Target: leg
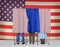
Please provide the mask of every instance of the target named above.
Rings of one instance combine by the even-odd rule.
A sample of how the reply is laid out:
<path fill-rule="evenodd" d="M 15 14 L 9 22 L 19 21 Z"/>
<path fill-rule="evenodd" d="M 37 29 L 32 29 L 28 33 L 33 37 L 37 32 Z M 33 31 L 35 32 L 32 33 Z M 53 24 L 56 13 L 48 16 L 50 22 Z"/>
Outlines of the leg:
<path fill-rule="evenodd" d="M 29 41 L 30 39 L 29 43 L 31 44 L 31 35 L 33 34 L 29 33 Z"/>
<path fill-rule="evenodd" d="M 18 45 L 20 41 L 20 33 L 17 33 L 16 41 Z"/>
<path fill-rule="evenodd" d="M 22 44 L 25 44 L 24 35 L 24 33 L 22 33 Z"/>
<path fill-rule="evenodd" d="M 32 33 L 32 34 L 32 43 L 33 45 L 35 40 L 34 33 Z"/>

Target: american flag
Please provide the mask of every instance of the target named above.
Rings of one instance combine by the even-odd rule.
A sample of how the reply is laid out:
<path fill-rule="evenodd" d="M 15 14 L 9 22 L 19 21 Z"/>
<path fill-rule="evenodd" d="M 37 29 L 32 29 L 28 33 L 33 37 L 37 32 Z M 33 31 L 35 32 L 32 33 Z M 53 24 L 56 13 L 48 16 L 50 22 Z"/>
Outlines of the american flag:
<path fill-rule="evenodd" d="M 24 0 L 0 0 L 0 34 L 1 36 L 0 36 L 0 39 L 13 39 L 13 37 L 12 36 L 14 36 L 16 34 L 12 33 L 12 24 L 14 24 L 12 23 L 12 19 L 13 19 L 12 14 L 14 12 L 12 10 L 13 8 L 20 8 L 23 7 L 24 8 L 25 5 L 25 8 L 40 8 L 41 9 L 41 8 L 51 9 L 51 33 L 50 33 L 51 39 L 60 39 L 60 1 L 59 0 L 26 0 L 25 2 Z M 21 3 L 23 3 L 21 4 Z M 3 2 L 3 3 L 2 3 Z M 23 4 L 23 5 L 22 5 Z"/>
<path fill-rule="evenodd" d="M 12 17 L 13 11 L 12 9 L 15 8 L 24 8 L 25 6 L 25 0 L 0 0 L 0 35 L 6 34 L 8 36 L 6 33 L 11 33 L 12 31 L 12 24 L 13 26 L 12 22 L 13 16 Z M 2 37 L 1 35 L 0 38 Z M 3 36 L 3 38 L 4 38 L 4 37 Z"/>

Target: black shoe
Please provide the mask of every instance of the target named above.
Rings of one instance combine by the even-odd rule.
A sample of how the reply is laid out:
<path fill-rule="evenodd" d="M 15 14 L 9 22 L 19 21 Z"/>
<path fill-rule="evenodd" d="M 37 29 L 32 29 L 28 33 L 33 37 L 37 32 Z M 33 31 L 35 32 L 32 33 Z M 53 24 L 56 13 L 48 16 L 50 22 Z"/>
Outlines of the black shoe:
<path fill-rule="evenodd" d="M 25 44 L 25 42 L 22 42 L 22 44 Z"/>
<path fill-rule="evenodd" d="M 19 42 L 16 43 L 19 45 Z"/>

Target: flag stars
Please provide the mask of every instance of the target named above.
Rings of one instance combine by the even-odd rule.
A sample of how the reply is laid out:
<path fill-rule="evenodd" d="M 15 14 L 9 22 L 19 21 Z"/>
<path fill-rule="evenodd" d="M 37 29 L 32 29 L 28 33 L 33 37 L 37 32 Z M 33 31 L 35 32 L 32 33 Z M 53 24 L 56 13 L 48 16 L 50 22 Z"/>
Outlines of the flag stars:
<path fill-rule="evenodd" d="M 1 8 L 1 3 L 0 6 Z"/>
<path fill-rule="evenodd" d="M 19 4 L 16 5 L 19 6 Z"/>
<path fill-rule="evenodd" d="M 4 21 L 4 18 L 2 18 L 2 21 Z"/>
<path fill-rule="evenodd" d="M 12 21 L 13 17 L 12 16 L 13 11 L 11 10 L 14 8 L 23 8 L 24 6 L 24 0 L 8 0 L 10 1 L 6 0 L 2 1 L 4 0 L 0 0 L 0 20 L 3 21 Z"/>
<path fill-rule="evenodd" d="M 8 12 L 7 15 L 8 16 L 9 16 Z"/>
<path fill-rule="evenodd" d="M 12 5 L 13 6 L 14 6 L 13 2 Z"/>
<path fill-rule="evenodd" d="M 1 14 L 0 17 L 1 19 Z"/>
<path fill-rule="evenodd" d="M 22 4 L 21 0 L 20 3 L 21 4 Z"/>
<path fill-rule="evenodd" d="M 4 11 L 4 13 L 7 13 L 7 11 Z"/>
<path fill-rule="evenodd" d="M 6 20 L 9 21 L 9 19 Z"/>
<path fill-rule="evenodd" d="M 4 0 L 5 3 L 8 1 Z"/>
<path fill-rule="evenodd" d="M 17 2 L 18 1 L 13 2 L 16 4 Z"/>
<path fill-rule="evenodd" d="M 9 13 L 11 14 L 13 12 L 10 11 Z"/>
<path fill-rule="evenodd" d="M 21 0 L 23 1 L 25 0 Z"/>
<path fill-rule="evenodd" d="M 9 8 L 12 8 L 12 6 L 9 6 Z"/>
<path fill-rule="evenodd" d="M 9 1 L 9 3 L 12 3 L 12 1 Z"/>
<path fill-rule="evenodd" d="M 22 7 L 24 7 L 24 4 L 22 4 Z"/>
<path fill-rule="evenodd" d="M 4 8 L 1 9 L 4 10 Z"/>
<path fill-rule="evenodd" d="M 13 17 L 10 16 L 9 18 L 11 19 Z"/>
<path fill-rule="evenodd" d="M 20 8 L 22 8 L 21 6 Z"/>
<path fill-rule="evenodd" d="M 16 9 L 16 6 L 15 7 Z"/>
<path fill-rule="evenodd" d="M 4 18 L 7 18 L 5 15 Z"/>
<path fill-rule="evenodd" d="M 3 5 L 4 5 L 4 2 L 0 3 Z"/>
<path fill-rule="evenodd" d="M 4 15 L 4 13 L 1 14 Z"/>
<path fill-rule="evenodd" d="M 0 12 L 1 14 L 1 9 Z"/>
<path fill-rule="evenodd" d="M 8 11 L 9 11 L 8 7 L 7 10 Z"/>
<path fill-rule="evenodd" d="M 1 0 L 0 1 L 1 3 Z"/>
<path fill-rule="evenodd" d="M 7 3 L 7 6 L 9 6 L 9 3 Z"/>
<path fill-rule="evenodd" d="M 5 4 L 4 8 L 8 7 L 6 6 Z"/>

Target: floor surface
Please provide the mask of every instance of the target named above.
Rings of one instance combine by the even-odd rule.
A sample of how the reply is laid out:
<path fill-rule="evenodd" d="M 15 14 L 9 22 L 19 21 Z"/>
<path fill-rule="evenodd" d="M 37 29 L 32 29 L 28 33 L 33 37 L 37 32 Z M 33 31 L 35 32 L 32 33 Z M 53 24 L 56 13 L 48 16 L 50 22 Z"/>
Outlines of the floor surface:
<path fill-rule="evenodd" d="M 60 47 L 60 40 L 51 40 L 47 42 L 45 43 L 47 44 L 40 44 L 40 42 L 38 42 L 38 46 L 36 41 L 34 45 L 33 44 L 29 44 L 28 41 L 26 44 L 22 45 L 21 43 L 18 45 L 14 45 L 14 41 L 12 40 L 0 40 L 0 47 Z M 49 45 L 48 46 L 48 44 L 49 44 Z"/>

